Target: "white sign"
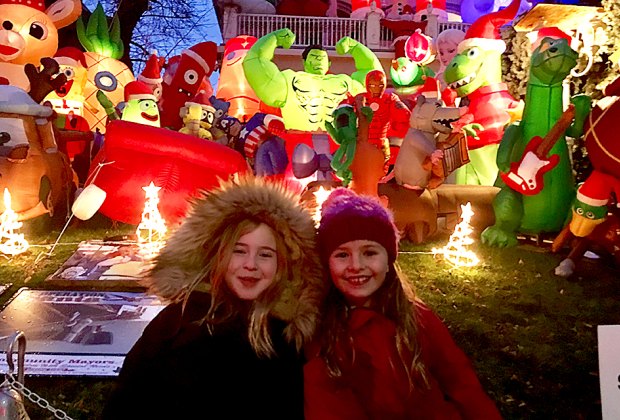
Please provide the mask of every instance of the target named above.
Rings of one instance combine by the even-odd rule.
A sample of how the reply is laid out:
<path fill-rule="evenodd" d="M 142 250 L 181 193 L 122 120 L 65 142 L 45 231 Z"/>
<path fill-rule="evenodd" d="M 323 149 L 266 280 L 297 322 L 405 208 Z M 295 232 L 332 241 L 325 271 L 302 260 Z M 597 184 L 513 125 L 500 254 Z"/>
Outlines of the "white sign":
<path fill-rule="evenodd" d="M 124 360 L 125 356 L 101 355 L 70 355 L 48 354 L 26 354 L 25 359 L 25 372 L 27 375 L 40 376 L 117 376 Z M 6 373 L 8 369 L 5 358 L 0 361 L 0 373 Z M 17 369 L 17 357 L 14 353 L 14 369 Z"/>
<path fill-rule="evenodd" d="M 599 372 L 603 420 L 615 420 L 620 419 L 620 325 L 598 325 L 598 332 Z"/>

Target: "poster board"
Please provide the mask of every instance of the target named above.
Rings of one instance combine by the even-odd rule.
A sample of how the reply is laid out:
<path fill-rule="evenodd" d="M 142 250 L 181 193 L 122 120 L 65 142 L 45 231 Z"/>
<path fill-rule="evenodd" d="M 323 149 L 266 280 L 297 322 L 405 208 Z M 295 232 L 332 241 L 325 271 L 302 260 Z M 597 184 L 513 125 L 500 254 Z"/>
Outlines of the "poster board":
<path fill-rule="evenodd" d="M 148 323 L 165 307 L 155 296 L 142 293 L 91 291 L 50 291 L 21 288 L 0 313 L 0 337 L 10 336 L 17 330 L 23 331 L 26 337 L 25 375 L 68 376 L 117 376 L 125 356 L 140 336 Z M 8 343 L 1 344 L 0 361 L 0 373 L 5 373 L 7 369 L 6 358 L 4 352 Z M 15 361 L 17 351 L 15 346 L 14 353 Z"/>
<path fill-rule="evenodd" d="M 77 249 L 61 267 L 45 279 L 47 283 L 54 286 L 65 287 L 79 286 L 108 287 L 120 286 L 125 287 L 140 287 L 139 281 L 151 266 L 151 262 L 143 260 L 139 253 L 139 249 L 136 241 L 125 241 L 119 242 L 95 240 L 81 241 Z"/>
<path fill-rule="evenodd" d="M 600 383 L 602 416 L 602 420 L 615 420 L 620 419 L 620 325 L 599 325 L 597 329 L 598 336 L 599 376 Z"/>

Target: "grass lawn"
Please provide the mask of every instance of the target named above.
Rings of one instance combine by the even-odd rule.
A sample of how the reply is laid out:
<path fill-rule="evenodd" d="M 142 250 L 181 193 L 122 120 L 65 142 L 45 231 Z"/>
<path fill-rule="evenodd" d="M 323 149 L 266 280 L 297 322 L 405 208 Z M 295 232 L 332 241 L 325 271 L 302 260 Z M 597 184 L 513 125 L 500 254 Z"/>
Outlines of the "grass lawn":
<path fill-rule="evenodd" d="M 556 418 L 585 419 L 600 418 L 597 346 L 597 324 L 620 324 L 620 271 L 603 261 L 582 260 L 573 276 L 567 279 L 555 276 L 552 271 L 564 256 L 550 253 L 548 243 L 540 247 L 525 242 L 512 249 L 495 249 L 475 244 L 471 247 L 481 259 L 481 264 L 473 269 L 452 269 L 444 262 L 434 257 L 430 250 L 444 245 L 448 239 L 446 235 L 424 245 L 402 244 L 399 263 L 414 284 L 420 297 L 444 319 L 457 342 L 471 358 L 484 386 L 507 419 L 547 419 Z M 27 237 L 34 246 L 25 254 L 9 259 L 0 255 L 0 282 L 13 284 L 0 298 L 1 306 L 21 287 L 37 289 L 59 289 L 45 284 L 44 279 L 72 254 L 80 240 L 95 239 L 132 232 L 132 227 L 123 224 L 101 228 L 101 219 L 70 226 L 51 256 L 37 260 L 38 255 L 49 250 L 59 234 L 58 230 Z M 26 386 L 75 419 L 98 419 L 114 379 L 39 377 L 26 377 Z M 27 401 L 26 408 L 32 419 L 54 419 L 53 414 Z"/>

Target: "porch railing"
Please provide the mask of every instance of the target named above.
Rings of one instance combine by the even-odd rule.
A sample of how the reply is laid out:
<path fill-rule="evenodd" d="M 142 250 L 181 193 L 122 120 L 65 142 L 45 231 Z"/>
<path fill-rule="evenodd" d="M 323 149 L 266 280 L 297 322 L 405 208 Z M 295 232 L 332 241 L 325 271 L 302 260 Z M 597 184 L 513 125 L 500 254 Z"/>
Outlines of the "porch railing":
<path fill-rule="evenodd" d="M 304 48 L 309 45 L 316 44 L 320 45 L 327 49 L 334 49 L 337 42 L 344 36 L 350 36 L 375 51 L 393 51 L 393 32 L 380 24 L 380 20 L 374 16 L 364 20 L 358 20 L 346 18 L 315 17 L 299 16 L 248 14 L 238 13 L 232 8 L 226 8 L 223 14 L 223 24 L 222 33 L 224 42 L 238 35 L 249 35 L 259 38 L 271 32 L 281 28 L 290 28 L 297 37 L 293 48 Z M 466 31 L 470 24 L 455 22 L 440 22 L 430 19 L 425 33 L 433 37 L 443 30 L 454 28 Z"/>

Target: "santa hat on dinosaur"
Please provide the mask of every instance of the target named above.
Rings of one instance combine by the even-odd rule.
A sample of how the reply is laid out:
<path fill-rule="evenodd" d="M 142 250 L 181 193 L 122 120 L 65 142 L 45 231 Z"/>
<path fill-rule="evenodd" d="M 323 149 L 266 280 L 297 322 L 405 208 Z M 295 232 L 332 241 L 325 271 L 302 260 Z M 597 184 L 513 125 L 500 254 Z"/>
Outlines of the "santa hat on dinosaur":
<path fill-rule="evenodd" d="M 460 53 L 472 47 L 479 47 L 485 50 L 494 50 L 501 54 L 505 51 L 506 45 L 501 37 L 500 28 L 514 19 L 519 10 L 520 0 L 514 0 L 505 8 L 482 16 L 473 23 L 467 31 L 465 37 L 457 47 L 457 51 Z"/>

